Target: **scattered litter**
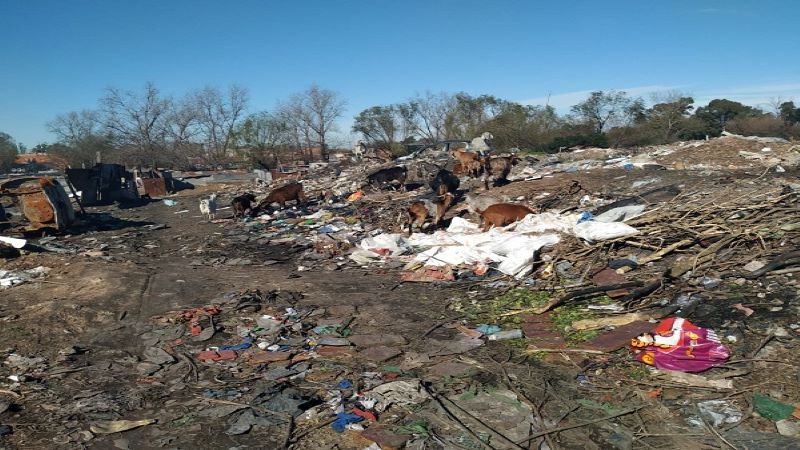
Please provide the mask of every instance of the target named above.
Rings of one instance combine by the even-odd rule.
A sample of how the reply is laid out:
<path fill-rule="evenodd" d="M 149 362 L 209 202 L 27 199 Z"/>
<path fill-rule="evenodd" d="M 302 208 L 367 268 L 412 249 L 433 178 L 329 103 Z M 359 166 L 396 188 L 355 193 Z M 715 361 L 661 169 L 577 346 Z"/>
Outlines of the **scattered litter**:
<path fill-rule="evenodd" d="M 488 339 L 491 341 L 505 340 L 522 338 L 523 334 L 521 329 L 516 329 L 512 330 L 506 330 L 497 332 L 489 335 Z"/>
<path fill-rule="evenodd" d="M 754 410 L 764 417 L 773 421 L 783 420 L 793 416 L 800 419 L 800 412 L 796 406 L 781 402 L 761 393 L 755 393 L 753 399 L 753 406 Z"/>
<path fill-rule="evenodd" d="M 754 310 L 748 307 L 743 306 L 741 303 L 738 303 L 733 305 L 734 308 L 740 311 L 747 317 L 751 316 L 754 312 Z"/>
<path fill-rule="evenodd" d="M 156 419 L 143 419 L 139 420 L 122 420 L 98 422 L 91 424 L 90 431 L 96 434 L 108 434 L 126 431 L 155 423 Z"/>
<path fill-rule="evenodd" d="M 0 269 L 0 289 L 10 288 L 39 278 L 47 274 L 51 268 L 40 266 L 35 268 L 16 272 Z"/>
<path fill-rule="evenodd" d="M 697 405 L 700 412 L 709 423 L 715 427 L 719 427 L 725 424 L 732 424 L 740 422 L 743 416 L 741 411 L 727 401 L 723 400 L 708 400 L 710 401 L 699 402 Z"/>

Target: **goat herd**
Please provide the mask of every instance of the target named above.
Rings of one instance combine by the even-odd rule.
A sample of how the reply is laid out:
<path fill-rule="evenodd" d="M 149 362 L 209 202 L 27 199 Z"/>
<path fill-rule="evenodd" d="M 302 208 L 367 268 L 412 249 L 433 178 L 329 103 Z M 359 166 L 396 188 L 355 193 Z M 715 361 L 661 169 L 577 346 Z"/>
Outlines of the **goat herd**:
<path fill-rule="evenodd" d="M 476 153 L 458 149 L 451 152 L 456 161 L 452 171 L 436 166 L 438 170 L 429 183 L 432 192 L 413 202 L 406 208 L 408 232 L 412 234 L 414 225 L 420 230 L 429 218 L 433 229 L 437 228 L 450 207 L 459 202 L 465 191 L 459 191 L 460 177 L 481 178 L 488 192 L 491 181 L 495 186 L 506 181 L 511 169 L 520 160 L 515 155 L 507 156 L 482 156 Z M 497 198 L 484 194 L 467 193 L 465 197 L 469 211 L 480 215 L 484 232 L 493 227 L 505 226 L 523 218 L 534 211 L 524 205 L 502 202 Z M 288 201 L 296 201 L 298 205 L 305 204 L 308 200 L 300 182 L 293 182 L 273 190 L 263 199 L 256 203 L 256 196 L 250 192 L 236 196 L 231 203 L 234 218 L 244 217 L 246 213 L 254 216 L 276 204 L 284 209 Z M 368 175 L 366 181 L 373 189 L 394 188 L 405 190 L 408 170 L 404 165 L 381 169 Z M 215 218 L 218 207 L 216 193 L 200 200 L 200 212 L 210 220 Z M 333 193 L 325 192 L 320 199 L 331 200 Z"/>

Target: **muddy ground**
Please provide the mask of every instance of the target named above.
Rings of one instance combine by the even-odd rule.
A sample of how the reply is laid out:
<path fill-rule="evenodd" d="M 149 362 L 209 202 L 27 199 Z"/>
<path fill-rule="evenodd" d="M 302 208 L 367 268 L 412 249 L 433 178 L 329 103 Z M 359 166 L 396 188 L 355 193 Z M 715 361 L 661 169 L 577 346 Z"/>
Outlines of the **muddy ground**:
<path fill-rule="evenodd" d="M 797 351 L 798 286 L 791 273 L 738 284 L 727 282 L 712 292 L 689 318 L 729 339 L 734 364 L 713 369 L 705 377 L 733 380 L 733 388 L 697 387 L 666 380 L 633 358 L 627 349 L 611 352 L 582 352 L 580 346 L 552 352 L 528 352 L 526 339 L 485 342 L 474 350 L 436 351 L 433 346 L 459 340 L 451 322 L 483 317 L 454 304 L 491 302 L 528 287 L 503 277 L 435 283 L 400 283 L 400 267 L 387 264 L 361 268 L 342 259 L 300 259 L 307 248 L 272 244 L 239 222 L 212 223 L 199 217 L 196 204 L 203 192 L 191 191 L 178 195 L 173 208 L 157 201 L 134 207 L 110 206 L 91 208 L 86 232 L 59 237 L 53 242 L 78 254 L 30 253 L 3 263 L 4 269 L 53 268 L 47 276 L 0 292 L 0 360 L 12 354 L 44 359 L 27 370 L 7 364 L 0 368 L 1 423 L 12 432 L 0 438 L 0 448 L 242 449 L 246 448 L 361 449 L 374 444 L 357 429 L 337 433 L 328 426 L 330 412 L 310 418 L 293 411 L 328 411 L 322 406 L 342 380 L 352 380 L 362 392 L 377 384 L 369 371 L 384 381 L 422 379 L 429 400 L 393 407 L 377 416 L 401 441 L 381 440 L 381 448 L 406 445 L 416 448 L 553 448 L 573 449 L 645 448 L 800 448 L 795 438 L 778 435 L 774 422 L 753 412 L 753 395 L 761 392 L 790 405 L 800 401 L 800 358 Z M 403 337 L 389 346 L 402 353 L 384 360 L 362 354 L 367 345 L 327 352 L 307 361 L 294 354 L 291 360 L 252 365 L 242 356 L 228 362 L 201 362 L 196 353 L 208 347 L 238 343 L 237 326 L 254 312 L 231 308 L 246 292 L 261 291 L 260 312 L 296 308 L 307 324 L 342 323 L 355 335 Z M 649 173 L 609 169 L 589 174 L 567 174 L 495 188 L 495 192 L 535 199 L 543 192 L 567 192 L 576 180 L 588 192 L 613 199 L 638 179 L 658 178 L 657 186 L 681 182 L 685 190 L 720 190 L 731 184 L 771 183 L 756 170 L 708 176 L 698 172 L 660 171 Z M 205 342 L 195 342 L 179 324 L 160 322 L 153 317 L 213 304 L 223 304 L 214 336 Z M 739 411 L 738 419 L 715 426 L 697 410 L 698 402 L 720 400 Z M 92 427 L 101 421 L 152 419 L 152 423 L 127 431 L 107 434 Z M 514 397 L 500 410 L 482 401 L 461 408 L 454 403 L 497 393 Z M 264 419 L 241 435 L 229 431 L 248 411 Z M 173 358 L 152 368 L 145 353 L 152 347 L 164 348 Z M 512 444 L 507 438 L 523 417 L 528 441 Z M 299 365 L 304 377 L 275 376 L 273 371 Z M 684 284 L 658 294 L 664 299 L 691 290 Z M 732 307 L 738 302 L 754 311 L 747 318 Z M 5 377 L 24 372 L 28 376 L 17 382 Z M 525 316 L 516 323 L 532 323 L 539 319 Z"/>

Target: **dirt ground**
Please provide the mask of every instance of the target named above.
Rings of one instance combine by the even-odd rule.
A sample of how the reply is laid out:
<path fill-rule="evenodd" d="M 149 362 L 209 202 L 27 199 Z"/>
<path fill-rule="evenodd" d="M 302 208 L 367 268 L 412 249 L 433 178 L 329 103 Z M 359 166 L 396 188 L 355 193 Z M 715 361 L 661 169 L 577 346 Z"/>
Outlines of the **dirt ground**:
<path fill-rule="evenodd" d="M 797 439 L 777 434 L 774 422 L 753 412 L 753 395 L 760 392 L 790 405 L 800 401 L 800 358 L 797 351 L 798 285 L 791 273 L 740 284 L 725 281 L 722 290 L 712 291 L 690 318 L 693 322 L 715 329 L 731 348 L 733 364 L 713 369 L 708 379 L 734 381 L 733 388 L 691 386 L 663 378 L 632 358 L 630 351 L 594 352 L 577 347 L 550 352 L 529 352 L 525 340 L 487 341 L 472 349 L 450 347 L 460 334 L 451 324 L 462 319 L 472 328 L 485 316 L 468 305 L 490 305 L 526 286 L 505 277 L 429 283 L 401 283 L 401 265 L 360 266 L 335 258 L 307 259 L 307 245 L 277 244 L 240 221 L 209 222 L 200 217 L 196 205 L 204 191 L 185 191 L 175 197 L 176 207 L 156 201 L 132 208 L 113 206 L 90 208 L 92 228 L 52 241 L 77 253 L 31 253 L 2 263 L 5 270 L 51 267 L 49 275 L 0 292 L 0 360 L 14 354 L 43 359 L 27 370 L 7 364 L 1 367 L 0 422 L 14 431 L 0 438 L 0 448 L 242 449 L 246 448 L 363 449 L 375 443 L 357 430 L 332 431 L 329 416 L 293 416 L 294 407 L 277 407 L 276 402 L 296 402 L 298 410 L 325 411 L 323 405 L 337 389 L 353 396 L 376 385 L 373 374 L 384 381 L 420 379 L 429 398 L 425 403 L 396 405 L 379 415 L 379 423 L 406 437 L 398 446 L 385 438 L 379 448 L 538 448 L 542 449 L 735 448 L 800 448 Z M 261 294 L 260 313 L 293 307 L 303 316 L 305 337 L 313 325 L 339 324 L 356 335 L 392 337 L 398 356 L 369 358 L 362 346 L 327 352 L 307 361 L 294 354 L 290 361 L 251 364 L 241 355 L 234 361 L 201 362 L 196 355 L 205 348 L 239 343 L 238 329 L 254 312 L 230 307 L 250 292 Z M 684 192 L 719 191 L 729 188 L 756 189 L 798 179 L 794 172 L 764 176 L 760 170 L 706 174 L 699 171 L 599 169 L 513 183 L 493 189 L 493 193 L 528 199 L 544 208 L 571 209 L 582 195 L 613 199 L 630 192 L 632 183 L 655 178 L 648 188 L 679 184 Z M 159 321 L 157 317 L 214 304 L 222 305 L 214 337 L 200 343 L 186 333 L 186 324 Z M 717 426 L 697 410 L 697 403 L 719 400 L 740 412 L 738 418 Z M 98 431 L 97 422 L 152 419 L 151 423 L 115 434 Z M 684 280 L 656 294 L 660 298 L 701 291 Z M 251 412 L 257 419 L 247 433 L 230 433 L 230 428 Z M 500 393 L 515 399 L 498 409 L 481 399 Z M 149 363 L 148 351 L 155 347 L 167 350 L 169 362 Z M 302 366 L 302 376 L 278 376 L 274 372 Z M 525 442 L 510 438 L 523 417 Z M 739 303 L 752 309 L 752 316 L 743 317 L 733 305 Z M 523 314 L 516 322 L 524 327 L 538 319 Z M 338 386 L 342 380 L 353 380 L 352 393 Z M 18 382 L 5 377 L 23 372 L 29 375 Z M 640 248 L 631 254 L 646 256 L 652 251 Z"/>

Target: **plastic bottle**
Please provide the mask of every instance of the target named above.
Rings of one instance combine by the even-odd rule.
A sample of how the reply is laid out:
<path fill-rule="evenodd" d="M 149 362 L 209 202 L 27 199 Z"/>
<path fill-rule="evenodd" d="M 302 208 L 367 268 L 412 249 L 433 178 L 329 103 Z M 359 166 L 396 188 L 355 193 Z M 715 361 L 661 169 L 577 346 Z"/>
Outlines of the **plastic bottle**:
<path fill-rule="evenodd" d="M 491 341 L 503 340 L 521 338 L 523 337 L 521 329 L 516 329 L 512 330 L 508 330 L 502 331 L 489 335 L 488 339 Z"/>

